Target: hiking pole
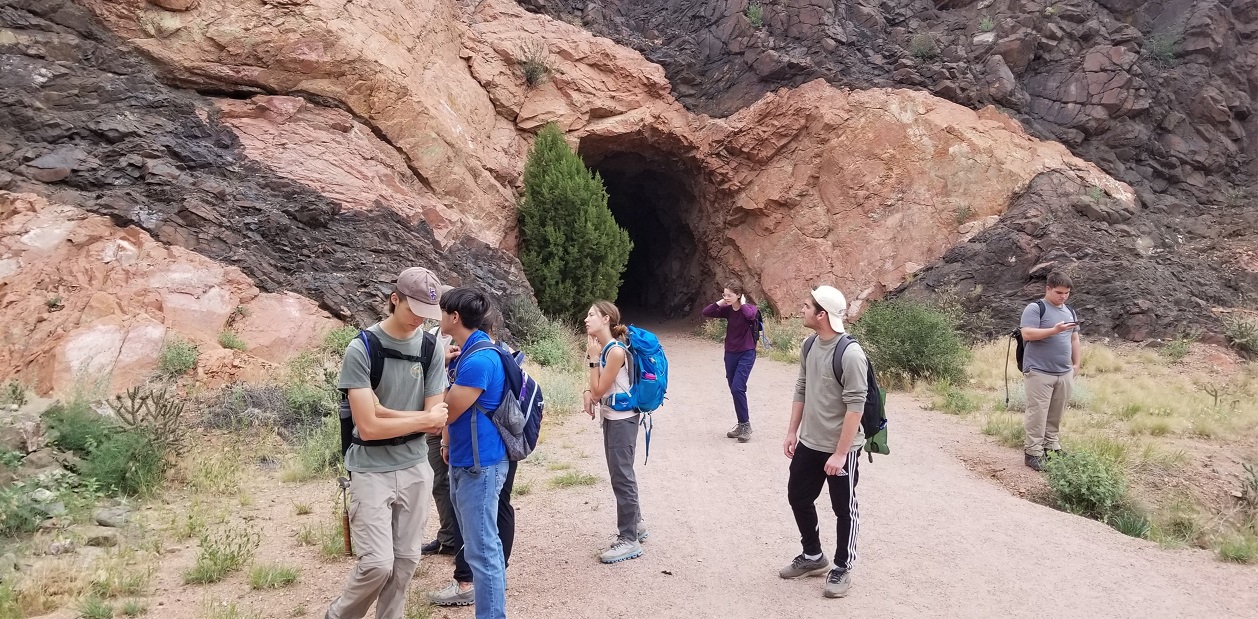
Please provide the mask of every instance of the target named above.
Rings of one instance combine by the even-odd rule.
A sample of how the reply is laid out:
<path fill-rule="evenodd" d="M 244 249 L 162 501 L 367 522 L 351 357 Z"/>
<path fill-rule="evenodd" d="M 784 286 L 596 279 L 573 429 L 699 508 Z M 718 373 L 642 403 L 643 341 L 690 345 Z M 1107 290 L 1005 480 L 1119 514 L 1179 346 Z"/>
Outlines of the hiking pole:
<path fill-rule="evenodd" d="M 1008 369 L 1009 361 L 1009 353 L 1012 347 L 1013 337 L 1011 333 L 1009 344 L 1008 342 L 1007 348 L 1006 361 L 1004 374 L 1006 390 L 1006 412 L 1008 411 L 1010 402 L 1009 379 Z"/>
<path fill-rule="evenodd" d="M 353 556 L 350 529 L 350 520 L 348 510 L 348 500 L 347 496 L 350 485 L 350 480 L 346 477 L 338 477 L 337 482 L 341 489 L 342 499 L 343 504 L 342 525 L 344 551 L 347 556 Z"/>

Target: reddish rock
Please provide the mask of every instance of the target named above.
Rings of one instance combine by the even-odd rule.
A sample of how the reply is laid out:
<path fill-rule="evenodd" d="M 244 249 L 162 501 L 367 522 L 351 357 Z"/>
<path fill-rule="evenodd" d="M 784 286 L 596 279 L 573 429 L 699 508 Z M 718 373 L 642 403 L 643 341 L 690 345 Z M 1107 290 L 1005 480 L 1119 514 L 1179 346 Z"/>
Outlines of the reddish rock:
<path fill-rule="evenodd" d="M 203 352 L 219 349 L 217 341 L 235 307 L 245 306 L 250 316 L 242 332 L 259 344 L 250 354 L 270 362 L 283 362 L 319 342 L 324 333 L 338 324 L 307 299 L 288 294 L 263 294 L 238 270 L 176 247 L 166 247 L 135 228 L 118 228 L 107 218 L 91 215 L 75 207 L 51 203 L 37 196 L 0 191 L 0 243 L 6 255 L 0 270 L 0 307 L 4 307 L 4 337 L 0 349 L 0 375 L 18 377 L 34 385 L 39 393 L 63 392 L 84 381 L 104 381 L 107 388 L 117 390 L 145 381 L 152 375 L 162 343 L 175 335 L 198 344 Z"/>

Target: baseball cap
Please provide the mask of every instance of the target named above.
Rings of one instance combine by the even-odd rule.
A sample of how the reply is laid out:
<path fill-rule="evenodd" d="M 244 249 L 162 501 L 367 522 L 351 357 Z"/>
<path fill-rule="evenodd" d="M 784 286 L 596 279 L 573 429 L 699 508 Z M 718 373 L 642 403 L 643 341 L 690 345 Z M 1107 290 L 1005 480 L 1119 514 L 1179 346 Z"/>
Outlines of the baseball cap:
<path fill-rule="evenodd" d="M 396 288 L 406 299 L 409 307 L 413 313 L 420 317 L 437 320 L 441 318 L 439 303 L 440 293 L 442 285 L 436 275 L 426 268 L 418 267 L 412 267 L 403 271 L 397 279 Z"/>
<path fill-rule="evenodd" d="M 839 290 L 827 285 L 823 285 L 816 288 L 810 293 L 819 306 L 827 312 L 828 319 L 833 330 L 839 333 L 844 333 L 843 316 L 847 308 L 847 304 L 844 296 Z"/>

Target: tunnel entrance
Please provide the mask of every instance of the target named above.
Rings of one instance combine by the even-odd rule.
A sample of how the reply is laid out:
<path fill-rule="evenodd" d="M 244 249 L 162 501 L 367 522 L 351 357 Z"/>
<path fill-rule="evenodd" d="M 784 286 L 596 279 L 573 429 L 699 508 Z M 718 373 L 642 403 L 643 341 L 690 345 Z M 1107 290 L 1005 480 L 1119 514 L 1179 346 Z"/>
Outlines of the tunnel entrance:
<path fill-rule="evenodd" d="M 616 303 L 638 315 L 673 317 L 689 314 L 694 308 L 702 289 L 704 269 L 700 257 L 702 253 L 693 231 L 698 211 L 698 199 L 684 181 L 687 173 L 668 160 L 653 160 L 639 153 L 627 152 L 610 153 L 597 158 L 582 151 L 589 167 L 601 175 L 609 196 L 608 205 L 617 223 L 628 232 L 633 245 Z"/>

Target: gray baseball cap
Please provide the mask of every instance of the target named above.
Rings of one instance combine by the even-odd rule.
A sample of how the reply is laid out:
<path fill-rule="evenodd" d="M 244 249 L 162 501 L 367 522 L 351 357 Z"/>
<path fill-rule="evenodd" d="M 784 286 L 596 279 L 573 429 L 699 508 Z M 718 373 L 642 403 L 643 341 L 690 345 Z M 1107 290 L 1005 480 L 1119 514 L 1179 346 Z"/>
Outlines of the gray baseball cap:
<path fill-rule="evenodd" d="M 420 317 L 437 320 L 441 319 L 441 312 L 439 306 L 440 295 L 444 288 L 438 277 L 428 269 L 420 267 L 412 267 L 405 270 L 399 275 L 396 285 L 397 289 L 406 299 L 409 307 L 413 313 Z"/>

